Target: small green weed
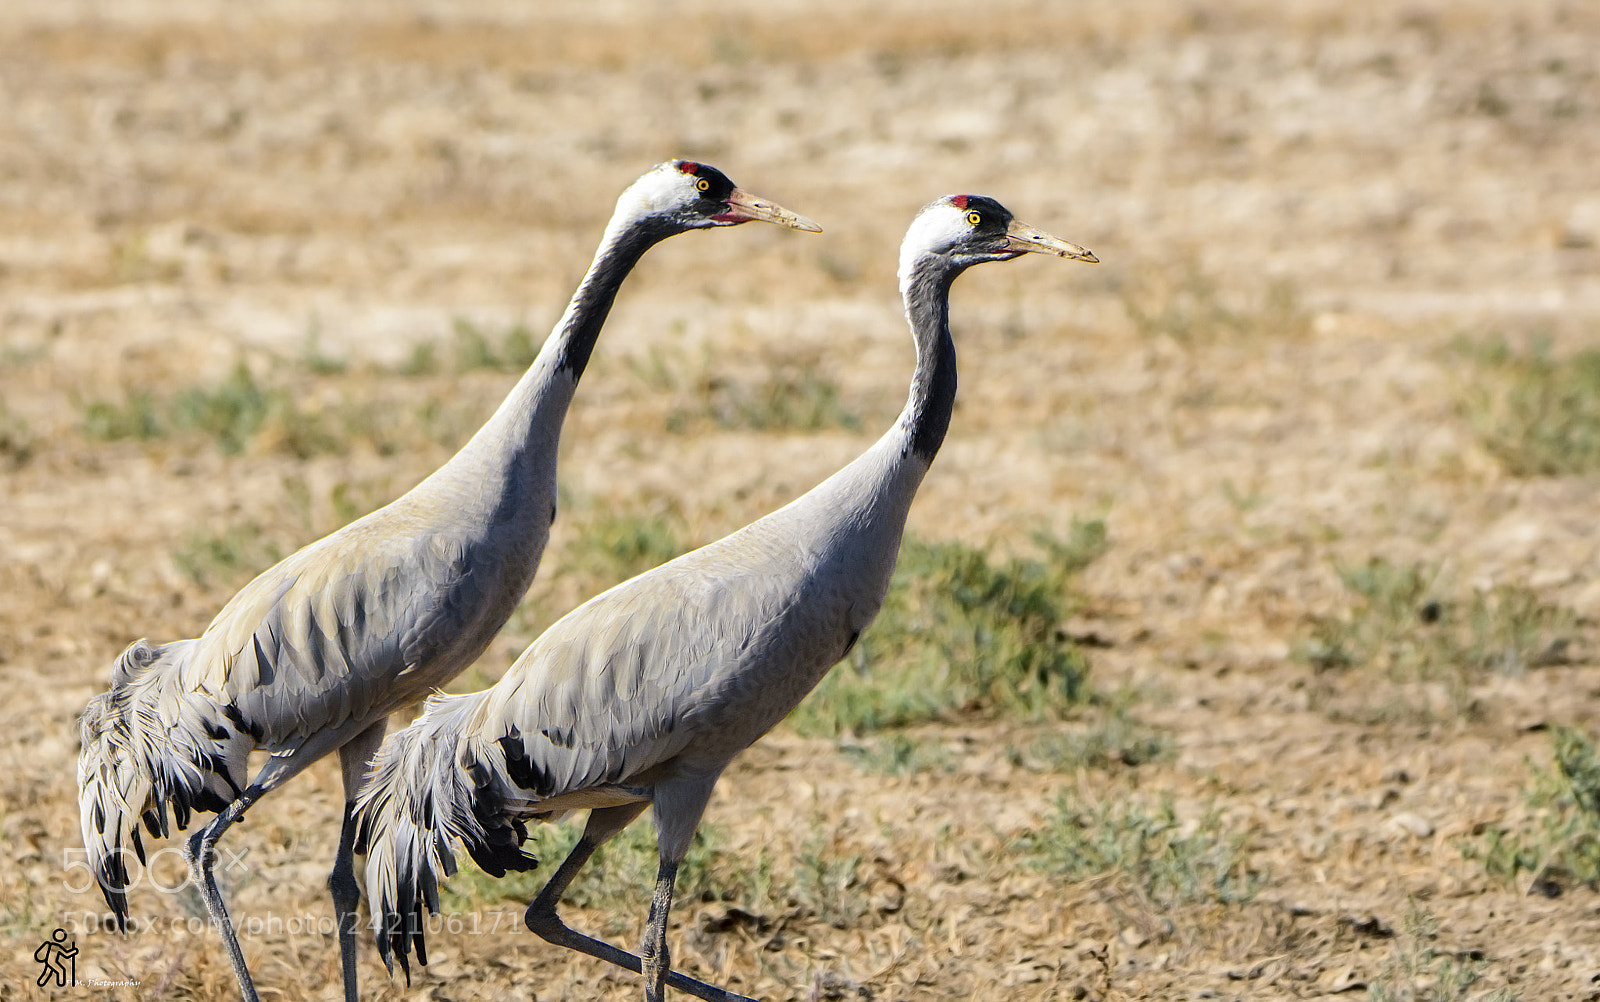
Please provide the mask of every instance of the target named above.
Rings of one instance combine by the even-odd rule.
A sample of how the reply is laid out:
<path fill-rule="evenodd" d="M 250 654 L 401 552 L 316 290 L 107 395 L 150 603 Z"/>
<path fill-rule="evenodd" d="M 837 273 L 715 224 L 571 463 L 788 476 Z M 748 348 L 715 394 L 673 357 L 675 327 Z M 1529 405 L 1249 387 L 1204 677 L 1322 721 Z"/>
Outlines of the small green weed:
<path fill-rule="evenodd" d="M 926 772 L 952 772 L 955 766 L 955 759 L 950 750 L 940 741 L 931 739 L 917 739 L 902 733 L 891 733 L 880 738 L 863 742 L 842 744 L 839 750 L 865 771 L 898 776 Z"/>
<path fill-rule="evenodd" d="M 1169 796 L 1153 811 L 1131 800 L 1088 805 L 1069 792 L 1058 797 L 1054 811 L 1039 829 L 1020 837 L 1015 848 L 1035 866 L 1073 881 L 1111 874 L 1138 891 L 1149 904 L 1165 907 L 1196 903 L 1235 904 L 1249 901 L 1263 884 L 1263 877 L 1248 866 L 1245 837 L 1225 830 L 1221 816 L 1211 811 L 1193 823 L 1182 823 Z"/>
<path fill-rule="evenodd" d="M 411 377 L 434 376 L 438 370 L 438 345 L 431 341 L 414 343 L 405 360 L 398 369 L 400 375 Z"/>
<path fill-rule="evenodd" d="M 635 376 L 655 393 L 667 393 L 681 399 L 666 415 L 665 427 L 674 434 L 690 434 L 705 428 L 811 432 L 835 428 L 856 431 L 862 426 L 860 416 L 845 405 L 837 384 L 818 372 L 820 360 L 811 356 L 783 355 L 763 360 L 763 376 L 746 382 L 713 372 L 713 358 L 707 349 L 694 359 L 685 352 L 671 352 L 656 347 L 644 356 L 629 359 L 628 366 Z"/>
<path fill-rule="evenodd" d="M 1434 915 L 1408 901 L 1408 909 L 1399 935 L 1395 937 L 1393 950 L 1378 974 L 1367 985 L 1369 1002 L 1459 1002 L 1468 998 L 1468 991 L 1480 981 L 1487 966 L 1480 954 L 1455 954 L 1440 952 L 1435 945 L 1439 932 L 1439 923 Z M 1506 988 L 1473 996 L 1478 1002 L 1516 1002 L 1517 997 Z"/>
<path fill-rule="evenodd" d="M 1552 355 L 1547 342 L 1538 343 L 1524 353 L 1512 349 L 1503 339 L 1479 344 L 1463 344 L 1459 349 L 1475 362 L 1485 378 L 1467 388 L 1460 405 L 1487 449 L 1515 476 L 1583 474 L 1600 470 L 1600 349 L 1587 349 L 1560 359 Z"/>
<path fill-rule="evenodd" d="M 413 344 L 405 360 L 392 370 L 400 375 L 414 378 L 440 375 L 443 365 L 441 347 L 447 354 L 450 371 L 459 374 L 483 370 L 506 373 L 520 373 L 530 366 L 542 346 L 525 324 L 514 324 L 497 333 L 486 330 L 470 320 L 458 317 L 452 320 L 449 339 L 443 346 L 439 340 L 420 341 Z"/>
<path fill-rule="evenodd" d="M 406 411 L 412 403 L 345 397 L 329 404 L 319 395 L 293 392 L 285 385 L 257 376 L 242 363 L 217 385 L 185 387 L 163 399 L 143 390 L 129 393 L 123 402 L 93 401 L 85 406 L 82 427 L 85 436 L 99 441 L 148 441 L 196 435 L 211 439 L 224 454 L 237 454 L 248 450 L 286 454 L 302 460 L 320 455 L 342 455 L 357 442 L 367 442 L 379 455 L 391 455 L 422 440 L 442 436 L 437 429 L 453 416 L 429 398 L 419 405 L 414 419 Z M 444 443 L 455 448 L 460 440 Z"/>
<path fill-rule="evenodd" d="M 681 520 L 674 515 L 660 512 L 642 513 L 598 512 L 583 520 L 576 550 L 569 555 L 568 573 L 576 574 L 593 584 L 585 592 L 590 594 L 654 568 L 687 551 L 689 547 L 682 540 Z"/>
<path fill-rule="evenodd" d="M 183 276 L 183 264 L 168 257 L 159 257 L 151 252 L 147 233 L 140 232 L 112 238 L 109 280 L 112 284 L 169 283 L 178 281 Z"/>
<path fill-rule="evenodd" d="M 348 366 L 344 359 L 329 355 L 321 347 L 321 324 L 314 317 L 308 327 L 301 353 L 300 362 L 307 370 L 316 375 L 323 376 L 339 375 L 345 372 Z"/>
<path fill-rule="evenodd" d="M 1121 767 L 1134 767 L 1170 758 L 1172 754 L 1171 738 L 1147 727 L 1134 718 L 1125 707 L 1117 706 L 1108 711 L 1089 728 L 1078 730 L 1059 730 L 1040 736 L 1023 746 L 1008 748 L 1007 753 L 1013 764 L 1038 772 L 1069 773 L 1085 768 L 1106 770 Z"/>
<path fill-rule="evenodd" d="M 629 355 L 624 357 L 624 364 L 632 376 L 653 393 L 660 394 L 683 392 L 705 374 L 711 363 L 710 349 L 702 350 L 698 363 L 690 363 L 682 350 L 667 350 L 658 344 L 652 344 L 643 355 Z M 681 335 L 684 325 L 680 322 L 673 323 L 673 333 Z"/>
<path fill-rule="evenodd" d="M 1553 768 L 1545 769 L 1530 762 L 1531 783 L 1523 798 L 1529 819 L 1515 829 L 1499 825 L 1487 826 L 1480 834 L 1457 842 L 1465 858 L 1481 861 L 1490 876 L 1514 883 L 1524 874 L 1532 875 L 1532 890 L 1552 896 L 1561 893 L 1564 883 L 1577 882 L 1592 888 L 1600 887 L 1600 757 L 1593 742 L 1579 730 L 1557 726 L 1552 733 Z"/>
<path fill-rule="evenodd" d="M 1568 785 L 1574 804 L 1591 823 L 1600 826 L 1600 757 L 1593 742 L 1579 730 L 1558 726 L 1554 731 L 1553 740 L 1557 764 Z"/>
<path fill-rule="evenodd" d="M 721 378 L 708 379 L 701 389 L 702 401 L 698 407 L 676 409 L 667 416 L 666 427 L 671 432 L 686 433 L 705 420 L 722 429 L 812 432 L 832 428 L 854 431 L 861 427 L 860 417 L 843 406 L 837 385 L 804 367 L 792 364 L 778 364 L 758 383 L 744 384 Z"/>
<path fill-rule="evenodd" d="M 484 369 L 503 372 L 522 372 L 534 361 L 540 346 L 525 325 L 515 324 L 494 337 L 468 320 L 457 318 L 453 323 L 453 352 L 456 372 Z"/>
<path fill-rule="evenodd" d="M 12 467 L 20 467 L 30 459 L 34 452 L 35 440 L 26 420 L 8 409 L 3 398 L 0 398 L 0 457 L 4 457 Z"/>
<path fill-rule="evenodd" d="M 234 454 L 241 452 L 249 440 L 265 423 L 269 415 L 290 405 L 285 391 L 269 389 L 256 380 L 247 367 L 238 365 L 224 382 L 213 388 L 191 387 L 180 391 L 173 399 L 168 410 L 169 419 L 175 430 L 198 430 L 215 438 L 225 453 Z"/>
<path fill-rule="evenodd" d="M 1318 618 L 1313 624 L 1310 637 L 1298 646 L 1296 656 L 1320 672 L 1374 668 L 1395 683 L 1443 683 L 1457 715 L 1470 710 L 1470 686 L 1490 673 L 1514 674 L 1563 659 L 1576 623 L 1569 612 L 1544 602 L 1528 588 L 1507 585 L 1450 598 L 1437 567 L 1420 564 L 1403 566 L 1376 557 L 1363 564 L 1339 570 L 1341 578 L 1356 600 L 1347 616 Z"/>
<path fill-rule="evenodd" d="M 818 818 L 800 848 L 794 874 L 794 882 L 788 893 L 789 900 L 820 920 L 836 928 L 847 928 L 859 921 L 869 907 L 860 892 L 862 861 L 861 855 L 844 852 L 831 825 Z"/>
<path fill-rule="evenodd" d="M 259 436 L 269 432 L 277 449 L 300 458 L 343 451 L 343 440 L 318 412 L 298 406 L 287 389 L 261 382 L 242 363 L 221 383 L 211 387 L 189 386 L 164 401 L 143 390 L 131 393 L 121 405 L 99 400 L 87 404 L 82 428 L 88 437 L 102 441 L 129 440 L 148 441 L 183 434 L 201 434 L 213 439 L 225 454 L 241 453 Z"/>
<path fill-rule="evenodd" d="M 85 407 L 82 429 L 89 438 L 102 441 L 132 440 L 145 441 L 162 438 L 168 434 L 167 424 L 159 412 L 160 408 L 153 395 L 143 391 L 136 391 L 129 394 L 121 405 L 105 401 L 92 401 Z"/>
<path fill-rule="evenodd" d="M 378 509 L 393 499 L 386 494 L 380 494 L 369 484 L 354 484 L 346 480 L 340 480 L 329 490 L 329 503 L 337 526 L 342 527 Z"/>
<path fill-rule="evenodd" d="M 221 534 L 193 533 L 172 554 L 175 563 L 188 578 L 203 588 L 222 588 L 242 584 L 285 556 L 285 550 L 276 540 L 267 539 L 258 523 L 246 522 L 229 528 Z"/>
<path fill-rule="evenodd" d="M 863 733 L 938 719 L 956 713 L 1003 714 L 1035 719 L 1056 714 L 1087 698 L 1088 659 L 1059 629 L 1069 610 L 1072 577 L 1106 547 L 1103 522 L 1077 523 L 1067 541 L 1042 539 L 1043 560 L 1010 559 L 992 564 L 986 553 L 960 543 L 906 540 L 886 601 L 875 623 L 865 631 L 848 661 L 837 667 L 789 718 L 800 731 L 815 734 Z"/>
<path fill-rule="evenodd" d="M 33 931 L 41 925 L 40 904 L 35 899 L 36 889 L 31 883 L 19 881 L 17 888 L 6 895 L 6 899 L 0 902 L 0 935 L 19 940 L 33 935 Z"/>
<path fill-rule="evenodd" d="M 1163 336 L 1188 345 L 1230 338 L 1267 336 L 1294 338 L 1304 336 L 1310 329 L 1309 316 L 1302 308 L 1293 285 L 1282 279 L 1270 281 L 1256 298 L 1233 306 L 1215 279 L 1203 273 L 1193 260 L 1170 266 L 1147 266 L 1135 272 L 1122 291 L 1123 305 L 1136 329 L 1145 336 Z"/>

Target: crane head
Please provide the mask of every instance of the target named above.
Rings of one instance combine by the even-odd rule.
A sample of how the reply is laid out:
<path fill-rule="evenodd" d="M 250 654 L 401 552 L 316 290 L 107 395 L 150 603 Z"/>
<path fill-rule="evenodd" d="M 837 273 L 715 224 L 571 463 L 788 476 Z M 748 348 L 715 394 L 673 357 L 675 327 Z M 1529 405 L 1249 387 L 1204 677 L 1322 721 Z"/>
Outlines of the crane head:
<path fill-rule="evenodd" d="M 1085 248 L 1045 233 L 1019 221 L 999 202 L 987 196 L 959 194 L 944 197 L 924 207 L 913 222 L 902 247 L 901 275 L 908 275 L 917 262 L 931 256 L 941 257 L 958 269 L 985 262 L 1011 260 L 1025 253 L 1043 253 L 1095 264 L 1099 259 Z"/>
<path fill-rule="evenodd" d="M 707 164 L 686 160 L 671 160 L 657 166 L 647 173 L 625 192 L 620 205 L 634 215 L 660 218 L 675 230 L 701 229 L 732 226 L 751 221 L 761 221 L 808 232 L 822 232 L 817 224 L 770 201 L 758 197 L 738 187 L 720 170 Z"/>

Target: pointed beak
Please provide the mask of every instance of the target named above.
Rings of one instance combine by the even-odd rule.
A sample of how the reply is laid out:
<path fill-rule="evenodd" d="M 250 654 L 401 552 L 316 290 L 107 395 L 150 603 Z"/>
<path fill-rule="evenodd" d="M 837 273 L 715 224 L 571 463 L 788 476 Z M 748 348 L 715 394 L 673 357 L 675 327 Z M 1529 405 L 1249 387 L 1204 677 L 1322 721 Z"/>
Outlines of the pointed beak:
<path fill-rule="evenodd" d="M 727 211 L 711 218 L 718 221 L 736 223 L 751 221 L 763 221 L 806 232 L 822 232 L 822 228 L 817 224 L 774 203 L 757 197 L 736 187 L 726 199 Z"/>
<path fill-rule="evenodd" d="M 1007 230 L 1007 249 L 1021 253 L 1026 252 L 1042 253 L 1090 263 L 1098 263 L 1099 259 L 1088 249 L 1045 233 L 1013 219 Z"/>

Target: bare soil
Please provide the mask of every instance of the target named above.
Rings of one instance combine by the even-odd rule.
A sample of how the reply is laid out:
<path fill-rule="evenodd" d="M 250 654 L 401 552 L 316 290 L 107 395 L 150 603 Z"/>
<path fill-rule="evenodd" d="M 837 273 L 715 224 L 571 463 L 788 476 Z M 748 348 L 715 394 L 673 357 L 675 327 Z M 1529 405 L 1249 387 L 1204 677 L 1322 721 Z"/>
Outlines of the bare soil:
<path fill-rule="evenodd" d="M 410 381 L 395 371 L 420 343 L 448 344 L 455 322 L 547 331 L 582 272 L 617 193 L 646 167 L 675 154 L 701 159 L 825 226 L 819 238 L 754 226 L 675 239 L 651 254 L 624 291 L 567 426 L 563 478 L 576 507 L 673 510 L 699 541 L 722 535 L 812 486 L 870 442 L 903 402 L 911 355 L 892 280 L 899 237 L 918 206 L 951 190 L 991 193 L 1033 224 L 1094 249 L 1097 269 L 1030 258 L 965 276 L 953 293 L 963 388 L 951 434 L 912 514 L 913 532 L 1008 550 L 1081 517 L 1105 517 L 1112 545 L 1085 574 L 1073 634 L 1093 639 L 1093 683 L 1173 744 L 1170 758 L 1134 767 L 1039 773 L 1005 754 L 1040 725 L 960 720 L 916 732 L 954 753 L 956 772 L 895 776 L 862 769 L 830 742 L 776 731 L 726 775 L 710 811 L 730 862 L 766 846 L 787 863 L 821 831 L 825 857 L 859 860 L 848 922 L 806 911 L 748 916 L 736 902 L 685 902 L 674 916 L 675 961 L 687 971 L 764 999 L 1053 999 L 1600 998 L 1600 898 L 1579 884 L 1552 899 L 1490 876 L 1461 849 L 1489 825 L 1515 825 L 1556 723 L 1595 728 L 1600 574 L 1594 476 L 1513 479 L 1477 439 L 1460 403 L 1475 374 L 1457 338 L 1545 336 L 1558 352 L 1596 343 L 1600 325 L 1600 7 L 1554 2 L 1039 3 L 779 2 L 389 4 L 10 1 L 0 7 L 0 669 L 7 698 L 0 708 L 0 998 L 224 999 L 233 983 L 216 937 L 183 929 L 193 899 L 140 887 L 132 905 L 156 926 L 122 939 L 87 927 L 102 905 L 74 869 L 76 715 L 130 640 L 193 637 L 268 553 L 199 584 L 174 559 L 186 540 L 244 525 L 289 549 L 339 525 L 336 488 L 378 505 L 427 475 L 488 414 L 515 376 L 486 370 Z M 1331 692 L 1293 652 L 1314 620 L 1350 606 L 1337 569 L 1376 557 L 1437 565 L 1463 588 L 1524 584 L 1578 617 L 1569 663 L 1482 681 L 1461 717 L 1341 713 L 1410 699 L 1378 677 Z M 341 454 L 298 458 L 264 436 L 236 456 L 196 437 L 103 442 L 82 431 L 87 404 L 220 382 L 241 361 L 326 403 L 436 399 L 455 424 L 387 453 L 361 437 Z M 249 863 L 227 879 L 236 916 L 287 923 L 244 938 L 265 999 L 338 999 L 338 959 L 323 885 L 338 828 L 338 771 L 326 762 L 262 805 L 227 840 Z M 1017 847 L 1068 789 L 1088 803 L 1171 799 L 1189 824 L 1215 811 L 1242 839 L 1261 888 L 1248 902 L 1165 909 L 1110 877 L 1069 883 L 1027 865 Z M 521 903 L 488 904 L 432 939 L 432 964 L 406 983 L 388 979 L 365 943 L 362 975 L 371 998 L 636 998 L 636 979 L 520 934 Z M 673 394 L 638 376 L 655 351 L 734 379 L 800 359 L 863 417 L 860 432 L 663 431 Z M 38 943 L 74 922 L 78 977 L 135 985 L 36 989 Z M 547 620 L 584 597 L 560 586 L 571 518 L 560 521 L 530 622 Z M 1394 973 L 1421 949 L 1480 971 L 1464 991 Z M 625 915 L 573 908 L 572 924 L 635 939 L 645 919 L 643 889 Z M 312 339 L 348 368 L 333 384 L 293 368 Z M 498 675 L 528 637 L 514 629 L 487 654 L 476 682 Z M 1435 939 L 1407 937 L 1407 914 L 1435 916 Z M 1181 321 L 1159 330 L 1135 317 L 1166 306 Z M 170 854 L 151 878 L 176 880 Z"/>

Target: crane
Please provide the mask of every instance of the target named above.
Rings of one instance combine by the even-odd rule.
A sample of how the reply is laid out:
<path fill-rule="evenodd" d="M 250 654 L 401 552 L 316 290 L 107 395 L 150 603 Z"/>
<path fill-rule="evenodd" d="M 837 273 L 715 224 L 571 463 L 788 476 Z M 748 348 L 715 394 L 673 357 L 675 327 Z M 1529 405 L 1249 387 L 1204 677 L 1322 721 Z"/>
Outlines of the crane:
<path fill-rule="evenodd" d="M 345 801 L 340 841 L 329 883 L 339 927 L 345 1002 L 355 1002 L 358 887 L 351 856 L 354 800 L 392 711 L 446 683 L 480 656 L 531 584 L 556 514 L 556 468 L 560 431 L 571 400 L 622 281 L 649 247 L 677 233 L 761 221 L 817 232 L 816 224 L 739 188 L 712 165 L 674 159 L 649 170 L 622 194 L 593 261 L 551 336 L 497 411 L 452 459 L 398 500 L 289 556 L 254 579 L 227 603 L 200 637 L 157 645 L 138 639 L 114 661 L 109 690 L 91 699 L 82 716 L 78 775 L 81 829 L 89 861 L 121 928 L 127 921 L 125 837 L 142 863 L 139 821 L 153 837 L 170 835 L 168 812 L 181 831 L 195 810 L 218 814 L 186 841 L 185 859 L 224 943 L 244 1000 L 258 999 L 213 873 L 219 837 L 257 801 L 327 753 L 339 752 Z M 271 752 L 267 763 L 249 779 L 247 757 L 254 748 Z"/>
<path fill-rule="evenodd" d="M 991 197 L 955 194 L 933 202 L 916 215 L 900 251 L 899 283 L 917 350 L 909 400 L 894 426 L 863 454 L 810 492 L 733 534 L 615 586 L 559 620 L 529 646 L 496 685 L 479 693 L 432 696 L 421 717 L 382 746 L 356 806 L 357 851 L 366 853 L 365 889 L 378 925 L 378 949 L 392 973 L 396 956 L 409 979 L 409 952 L 426 964 L 422 908 L 438 912 L 438 877 L 455 871 L 451 843 L 459 841 L 483 870 L 498 877 L 538 865 L 522 848 L 528 821 L 554 821 L 570 810 L 590 810 L 582 838 L 526 910 L 526 925 L 547 941 L 643 974 L 647 1002 L 660 1002 L 666 985 L 714 1002 L 744 998 L 672 971 L 665 936 L 676 876 L 717 780 L 732 759 L 786 716 L 847 653 L 878 612 L 889 585 L 910 505 L 946 434 L 956 395 L 956 355 L 947 319 L 951 281 L 971 265 L 1039 252 L 1092 263 L 1098 259 L 1085 249 L 1023 225 Z M 640 957 L 569 929 L 555 910 L 568 885 L 596 850 L 650 807 L 658 830 L 659 869 Z"/>

